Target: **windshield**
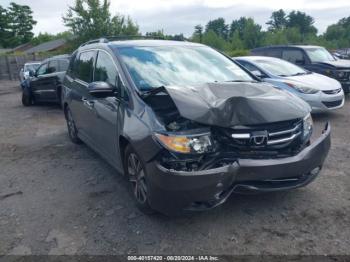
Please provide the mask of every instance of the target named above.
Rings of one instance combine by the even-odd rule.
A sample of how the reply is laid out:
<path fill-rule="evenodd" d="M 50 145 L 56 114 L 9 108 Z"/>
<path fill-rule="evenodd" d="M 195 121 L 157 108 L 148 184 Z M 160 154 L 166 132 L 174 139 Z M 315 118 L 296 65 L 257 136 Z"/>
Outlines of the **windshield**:
<path fill-rule="evenodd" d="M 306 51 L 312 63 L 313 62 L 323 62 L 332 61 L 336 61 L 334 57 L 324 48 L 307 48 Z"/>
<path fill-rule="evenodd" d="M 229 59 L 218 52 L 208 47 L 202 46 L 198 47 L 188 46 L 159 46 L 155 47 L 119 47 L 117 49 L 123 61 L 126 65 L 131 76 L 135 84 L 140 90 L 145 91 L 161 86 L 178 85 L 196 85 L 211 82 L 238 81 L 254 81 L 249 75 Z"/>
<path fill-rule="evenodd" d="M 275 60 L 255 60 L 256 64 L 269 73 L 273 75 L 282 76 L 291 76 L 298 75 L 307 74 L 308 72 L 301 68 L 289 62 L 283 60 L 277 59 L 273 59 Z"/>
<path fill-rule="evenodd" d="M 29 64 L 25 65 L 24 71 L 31 71 L 35 72 L 36 70 L 40 65 L 40 63 L 36 64 Z"/>

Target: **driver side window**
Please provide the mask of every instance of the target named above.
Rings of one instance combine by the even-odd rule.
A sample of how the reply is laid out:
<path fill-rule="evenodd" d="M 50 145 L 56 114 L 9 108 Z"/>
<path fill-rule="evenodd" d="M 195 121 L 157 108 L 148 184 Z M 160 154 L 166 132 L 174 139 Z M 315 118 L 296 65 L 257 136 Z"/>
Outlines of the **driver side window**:
<path fill-rule="evenodd" d="M 38 68 L 37 75 L 43 75 L 47 73 L 48 64 L 46 63 L 42 65 Z"/>

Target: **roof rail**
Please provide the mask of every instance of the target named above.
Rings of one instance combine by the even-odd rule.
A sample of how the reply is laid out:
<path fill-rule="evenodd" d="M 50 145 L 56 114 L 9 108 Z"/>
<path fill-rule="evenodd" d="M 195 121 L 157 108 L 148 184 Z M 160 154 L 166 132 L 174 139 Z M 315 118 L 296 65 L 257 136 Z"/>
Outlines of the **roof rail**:
<path fill-rule="evenodd" d="M 119 35 L 117 36 L 109 36 L 105 37 L 106 39 L 110 41 L 117 40 L 124 40 L 141 39 L 149 39 L 160 40 L 164 40 L 167 38 L 160 36 L 156 36 L 138 35 Z"/>
<path fill-rule="evenodd" d="M 103 37 L 102 38 L 91 40 L 84 43 L 79 46 L 81 47 L 89 44 L 96 43 L 107 43 L 109 42 L 108 39 L 107 39 Z"/>
<path fill-rule="evenodd" d="M 145 39 L 162 40 L 166 40 L 166 37 L 157 36 L 153 36 L 135 35 L 120 35 L 116 36 L 105 36 L 98 39 L 91 40 L 84 43 L 80 45 L 80 47 L 95 43 L 108 43 L 109 41 L 120 40 L 126 40 L 141 39 Z"/>

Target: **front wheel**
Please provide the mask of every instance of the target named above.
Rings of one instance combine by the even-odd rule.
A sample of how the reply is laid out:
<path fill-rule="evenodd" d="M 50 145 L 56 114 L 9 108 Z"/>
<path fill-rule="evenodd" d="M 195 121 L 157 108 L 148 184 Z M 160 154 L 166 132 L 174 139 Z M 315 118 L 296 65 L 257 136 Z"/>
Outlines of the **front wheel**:
<path fill-rule="evenodd" d="M 66 119 L 68 131 L 69 136 L 71 141 L 76 144 L 80 144 L 81 142 L 81 141 L 78 136 L 77 131 L 73 117 L 71 112 L 69 108 L 67 106 L 66 110 L 65 115 L 66 113 Z"/>
<path fill-rule="evenodd" d="M 124 165 L 126 174 L 129 181 L 131 185 L 132 193 L 137 206 L 142 212 L 146 214 L 151 214 L 155 211 L 150 207 L 148 198 L 149 190 L 147 184 L 147 180 L 146 171 L 142 162 L 140 158 L 130 145 L 128 145 L 125 151 Z"/>
<path fill-rule="evenodd" d="M 23 89 L 22 94 L 22 104 L 25 106 L 29 106 L 33 104 L 33 101 L 31 93 L 27 90 L 29 89 L 24 88 L 26 89 Z"/>

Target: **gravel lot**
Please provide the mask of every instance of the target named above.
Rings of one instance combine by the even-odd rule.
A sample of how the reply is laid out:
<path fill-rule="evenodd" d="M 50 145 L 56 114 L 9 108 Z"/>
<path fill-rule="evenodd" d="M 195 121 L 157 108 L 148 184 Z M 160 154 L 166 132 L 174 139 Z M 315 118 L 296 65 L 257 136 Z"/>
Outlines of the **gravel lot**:
<path fill-rule="evenodd" d="M 15 82 L 6 82 L 2 81 L 0 88 L 0 254 L 131 254 L 135 253 L 152 254 L 319 254 L 350 254 L 350 100 L 340 111 L 313 117 L 318 127 L 329 119 L 332 126 L 332 149 L 327 159 L 321 176 L 308 187 L 288 192 L 249 196 L 234 195 L 222 206 L 208 212 L 195 213 L 173 218 L 166 217 L 161 215 L 145 216 L 136 209 L 127 189 L 127 184 L 123 177 L 91 150 L 84 145 L 74 145 L 68 139 L 63 113 L 57 106 L 43 105 L 26 108 L 21 105 L 19 84 Z"/>

